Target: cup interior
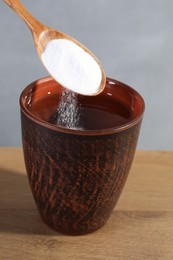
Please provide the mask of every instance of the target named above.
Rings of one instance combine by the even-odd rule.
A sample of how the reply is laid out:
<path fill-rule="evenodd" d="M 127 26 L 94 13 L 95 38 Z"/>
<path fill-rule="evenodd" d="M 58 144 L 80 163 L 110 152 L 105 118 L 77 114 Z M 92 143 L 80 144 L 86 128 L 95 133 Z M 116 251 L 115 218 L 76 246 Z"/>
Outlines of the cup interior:
<path fill-rule="evenodd" d="M 97 109 L 104 111 L 106 107 L 109 108 L 109 111 L 112 115 L 116 109 L 117 114 L 118 113 L 123 116 L 125 120 L 119 122 L 119 126 L 115 124 L 109 120 L 111 122 L 106 123 L 108 120 L 106 114 L 101 118 L 97 121 L 105 122 L 105 128 L 103 123 L 99 128 L 87 130 L 72 129 L 66 128 L 60 125 L 56 125 L 52 123 L 49 119 L 51 114 L 54 114 L 61 99 L 61 96 L 64 90 L 65 89 L 50 77 L 48 77 L 35 81 L 25 88 L 20 97 L 20 105 L 22 110 L 25 114 L 29 118 L 39 124 L 43 125 L 56 131 L 81 134 L 101 134 L 114 132 L 118 132 L 133 126 L 139 122 L 142 118 L 144 111 L 144 101 L 140 94 L 137 91 L 123 83 L 109 78 L 107 78 L 106 82 L 106 86 L 103 92 L 96 96 L 86 96 L 78 95 L 79 102 L 80 106 L 85 107 L 94 107 Z M 97 120 L 97 114 L 94 118 L 89 120 Z M 41 114 L 38 113 L 42 110 Z"/>

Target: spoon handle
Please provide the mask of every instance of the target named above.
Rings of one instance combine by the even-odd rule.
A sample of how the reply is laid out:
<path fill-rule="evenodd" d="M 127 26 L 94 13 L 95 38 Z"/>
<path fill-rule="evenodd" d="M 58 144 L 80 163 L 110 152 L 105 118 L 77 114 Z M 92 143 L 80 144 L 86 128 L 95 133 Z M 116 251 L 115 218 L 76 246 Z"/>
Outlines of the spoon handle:
<path fill-rule="evenodd" d="M 27 11 L 27 10 L 19 0 L 3 0 L 5 3 L 23 19 L 33 34 L 33 35 L 38 37 L 47 27 L 45 26 L 41 23 Z"/>

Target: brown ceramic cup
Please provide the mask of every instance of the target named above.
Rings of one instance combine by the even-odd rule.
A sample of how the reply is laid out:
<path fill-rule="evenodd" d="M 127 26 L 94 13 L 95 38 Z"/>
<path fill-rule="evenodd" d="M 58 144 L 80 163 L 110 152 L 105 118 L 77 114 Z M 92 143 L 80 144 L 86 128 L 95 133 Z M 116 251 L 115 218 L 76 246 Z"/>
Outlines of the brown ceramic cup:
<path fill-rule="evenodd" d="M 144 102 L 141 96 L 132 88 L 120 82 L 108 78 L 105 89 L 100 95 L 93 97 L 82 97 L 80 102 L 98 104 L 102 99 L 103 95 L 111 97 L 111 100 L 115 98 L 127 107 L 131 114 L 131 118 L 124 124 L 115 127 L 91 130 L 83 130 L 71 129 L 49 123 L 41 119 L 30 111 L 29 106 L 36 101 L 51 93 L 57 93 L 57 101 L 63 89 L 50 77 L 47 77 L 32 83 L 22 91 L 20 99 L 23 148 L 27 173 L 31 189 L 39 212 L 44 222 L 58 231 L 66 234 L 75 235 L 85 234 L 95 231 L 105 224 L 117 202 L 125 183 L 131 166 L 135 151 L 144 110 Z M 105 103 L 104 106 L 109 105 Z"/>

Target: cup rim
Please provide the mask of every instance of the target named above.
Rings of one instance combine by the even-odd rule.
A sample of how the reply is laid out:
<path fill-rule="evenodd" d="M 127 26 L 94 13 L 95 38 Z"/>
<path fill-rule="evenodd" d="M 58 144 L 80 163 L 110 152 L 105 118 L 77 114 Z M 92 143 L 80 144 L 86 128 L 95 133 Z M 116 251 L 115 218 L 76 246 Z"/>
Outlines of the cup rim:
<path fill-rule="evenodd" d="M 117 80 L 107 77 L 106 80 L 111 83 L 116 84 L 122 85 L 122 86 L 127 88 L 135 93 L 139 97 L 142 104 L 142 107 L 141 112 L 137 117 L 130 121 L 122 125 L 110 128 L 101 129 L 97 130 L 85 130 L 69 128 L 66 128 L 60 125 L 51 124 L 51 123 L 42 120 L 37 117 L 33 114 L 26 108 L 25 103 L 26 94 L 30 92 L 28 91 L 31 90 L 33 86 L 41 84 L 54 79 L 50 76 L 47 76 L 34 81 L 27 86 L 21 93 L 19 100 L 21 111 L 29 118 L 36 123 L 44 127 L 54 131 L 68 134 L 86 136 L 86 135 L 90 136 L 101 135 L 111 134 L 121 132 L 130 128 L 136 125 L 142 120 L 145 109 L 145 103 L 143 98 L 142 97 L 136 90 L 129 86 Z"/>

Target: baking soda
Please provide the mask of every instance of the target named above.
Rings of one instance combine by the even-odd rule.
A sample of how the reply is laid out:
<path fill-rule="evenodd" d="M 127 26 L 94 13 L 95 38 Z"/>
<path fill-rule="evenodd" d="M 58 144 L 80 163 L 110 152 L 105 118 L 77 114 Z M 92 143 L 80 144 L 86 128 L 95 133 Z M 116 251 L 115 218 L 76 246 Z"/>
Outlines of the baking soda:
<path fill-rule="evenodd" d="M 55 39 L 48 42 L 41 56 L 41 58 L 45 66 L 53 78 L 64 87 L 80 94 L 87 95 L 91 95 L 96 93 L 99 89 L 102 79 L 102 73 L 99 65 L 92 56 L 91 56 L 75 43 L 69 40 L 63 39 Z"/>
<path fill-rule="evenodd" d="M 67 89 L 66 89 L 62 92 L 59 104 L 57 109 L 56 116 L 56 124 L 58 124 L 68 128 L 80 128 L 81 121 L 80 117 L 81 117 L 80 105 L 78 101 L 78 94 Z"/>

